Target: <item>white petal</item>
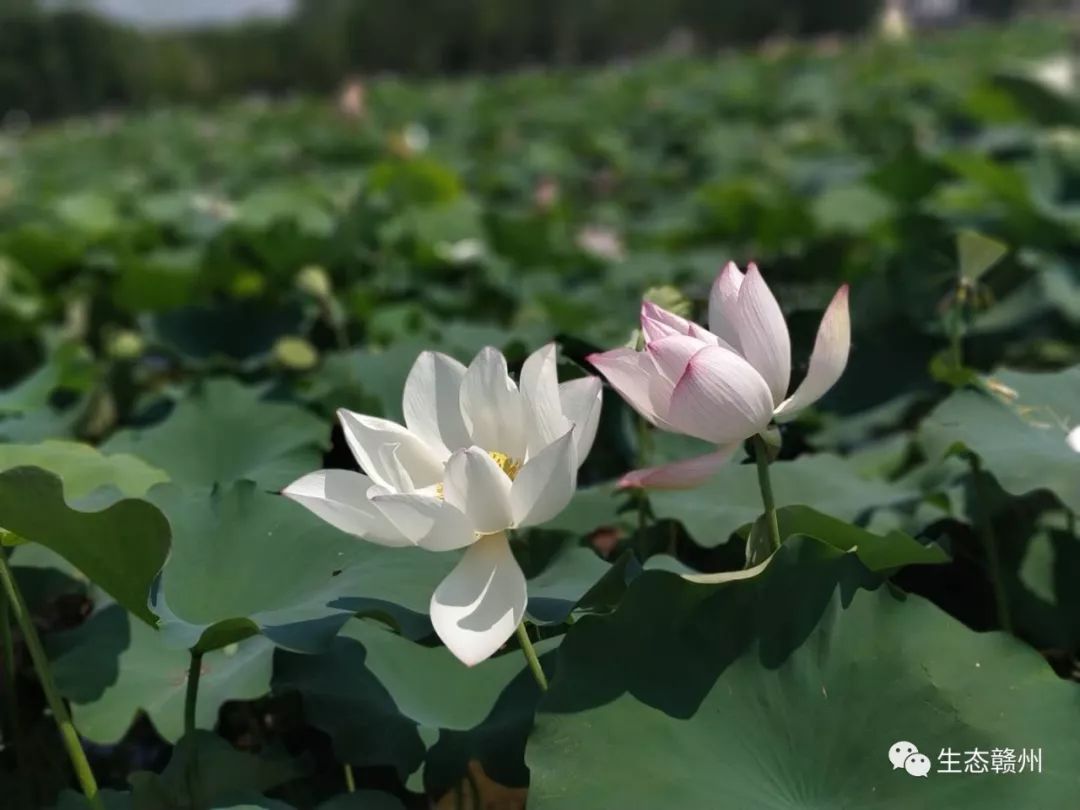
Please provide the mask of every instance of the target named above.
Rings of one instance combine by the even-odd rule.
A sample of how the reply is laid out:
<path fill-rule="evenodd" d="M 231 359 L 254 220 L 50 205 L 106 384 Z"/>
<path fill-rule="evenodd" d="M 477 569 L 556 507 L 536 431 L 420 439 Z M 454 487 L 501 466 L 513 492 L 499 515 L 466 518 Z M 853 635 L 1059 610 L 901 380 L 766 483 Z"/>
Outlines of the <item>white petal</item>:
<path fill-rule="evenodd" d="M 1080 426 L 1074 428 L 1067 434 L 1066 441 L 1069 448 L 1075 452 L 1080 453 Z"/>
<path fill-rule="evenodd" d="M 590 354 L 587 359 L 604 377 L 613 388 L 641 415 L 652 423 L 657 424 L 657 416 L 653 408 L 649 393 L 650 378 L 655 371 L 652 362 L 644 352 L 637 352 L 628 348 L 619 348 L 607 352 Z"/>
<path fill-rule="evenodd" d="M 389 420 L 355 413 L 339 408 L 338 415 L 347 443 L 360 466 L 377 484 L 396 489 L 396 483 L 401 481 L 403 472 L 416 488 L 422 488 L 437 483 L 442 477 L 442 463 L 434 451 L 418 437 L 403 427 Z M 387 452 L 385 448 L 392 448 L 396 445 L 396 451 Z"/>
<path fill-rule="evenodd" d="M 524 401 L 525 419 L 529 430 L 528 443 L 528 454 L 536 454 L 572 427 L 563 414 L 560 400 L 556 366 L 557 351 L 554 343 L 549 343 L 529 356 L 524 363 L 520 376 L 520 392 Z"/>
<path fill-rule="evenodd" d="M 376 506 L 368 500 L 367 494 L 374 484 L 369 477 L 352 471 L 332 469 L 309 473 L 291 484 L 282 491 L 283 495 L 302 505 L 319 517 L 342 531 L 384 546 L 411 546 L 412 542 L 393 526 Z"/>
<path fill-rule="evenodd" d="M 713 475 L 718 468 L 728 461 L 734 452 L 742 445 L 740 441 L 721 447 L 711 453 L 667 464 L 630 472 L 623 476 L 618 483 L 619 488 L 672 489 L 690 488 L 699 485 Z"/>
<path fill-rule="evenodd" d="M 398 453 L 401 446 L 400 443 L 380 445 L 377 450 L 378 466 L 382 476 L 386 479 L 390 489 L 399 492 L 412 492 L 416 488 L 408 471 L 401 462 Z"/>
<path fill-rule="evenodd" d="M 510 378 L 504 356 L 493 347 L 486 347 L 479 352 L 467 369 L 462 381 L 460 396 L 460 404 L 464 422 L 469 431 L 471 443 L 488 450 L 501 452 L 516 458 L 525 457 L 527 429 L 523 425 L 523 407 L 517 387 Z"/>
<path fill-rule="evenodd" d="M 721 445 L 742 441 L 756 434 L 766 427 L 772 415 L 772 397 L 764 380 L 748 362 L 729 350 L 712 346 L 702 349 L 691 358 L 672 395 L 668 418 L 675 428 L 681 432 Z"/>
<path fill-rule="evenodd" d="M 563 383 L 559 385 L 559 394 L 562 411 L 565 417 L 573 424 L 575 449 L 578 467 L 584 462 L 590 451 L 595 439 L 602 408 L 602 383 L 599 377 L 588 376 Z"/>
<path fill-rule="evenodd" d="M 512 485 L 510 497 L 514 527 L 538 525 L 553 518 L 563 510 L 573 496 L 577 481 L 577 466 L 572 430 L 564 435 L 527 462 L 518 473 Z"/>
<path fill-rule="evenodd" d="M 512 524 L 510 502 L 511 480 L 486 451 L 474 446 L 455 452 L 447 462 L 444 483 L 444 496 L 447 502 L 466 514 L 475 530 L 481 533 L 493 533 L 510 528 Z"/>
<path fill-rule="evenodd" d="M 404 419 L 408 429 L 444 458 L 451 452 L 470 443 L 460 407 L 460 394 L 461 382 L 466 371 L 465 366 L 453 358 L 438 352 L 425 351 L 418 356 L 405 382 L 403 398 Z"/>
<path fill-rule="evenodd" d="M 475 541 L 476 535 L 471 523 L 461 511 L 434 495 L 413 493 L 384 493 L 371 495 L 371 501 L 399 531 L 416 545 L 434 551 L 452 550 L 469 545 Z"/>
<path fill-rule="evenodd" d="M 774 407 L 785 399 L 790 381 L 791 353 L 788 329 L 780 307 L 756 266 L 751 264 L 739 290 L 737 308 L 735 315 L 741 353 L 765 380 L 772 394 Z"/>
<path fill-rule="evenodd" d="M 739 291 L 744 277 L 742 273 L 733 262 L 728 262 L 717 277 L 710 292 L 709 307 L 709 328 L 711 332 L 734 349 L 739 350 L 739 337 L 736 325 L 736 314 Z"/>
<path fill-rule="evenodd" d="M 800 410 L 816 402 L 838 381 L 847 364 L 850 348 L 850 322 L 847 285 L 843 285 L 834 296 L 822 318 L 808 366 L 807 374 L 792 396 L 780 404 L 775 414 L 790 418 Z"/>
<path fill-rule="evenodd" d="M 466 551 L 460 562 L 435 590 L 430 603 L 431 620 L 437 634 L 449 650 L 467 666 L 473 666 L 490 657 L 509 639 L 522 619 L 527 601 L 526 580 L 513 555 L 505 534 L 483 536 Z"/>

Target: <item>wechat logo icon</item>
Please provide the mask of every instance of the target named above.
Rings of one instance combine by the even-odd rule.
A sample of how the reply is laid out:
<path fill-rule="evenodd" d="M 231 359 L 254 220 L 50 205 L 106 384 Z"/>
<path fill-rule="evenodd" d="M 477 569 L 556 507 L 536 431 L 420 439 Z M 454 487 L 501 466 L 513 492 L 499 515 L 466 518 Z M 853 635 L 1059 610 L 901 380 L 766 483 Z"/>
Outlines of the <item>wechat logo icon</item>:
<path fill-rule="evenodd" d="M 900 741 L 895 743 L 890 747 L 888 755 L 894 770 L 903 768 L 909 775 L 919 777 L 927 777 L 931 767 L 930 758 L 920 753 L 914 744 L 906 741 Z"/>

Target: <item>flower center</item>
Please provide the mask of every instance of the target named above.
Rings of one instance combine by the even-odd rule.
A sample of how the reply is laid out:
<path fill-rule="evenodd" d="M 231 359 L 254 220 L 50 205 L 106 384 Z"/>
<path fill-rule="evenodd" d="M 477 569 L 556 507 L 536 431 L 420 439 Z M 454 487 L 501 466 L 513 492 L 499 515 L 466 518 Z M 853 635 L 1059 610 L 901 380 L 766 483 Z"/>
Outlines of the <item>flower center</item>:
<path fill-rule="evenodd" d="M 522 466 L 522 462 L 498 451 L 489 451 L 489 455 L 506 476 L 513 481 L 516 477 Z M 441 482 L 435 486 L 435 494 L 440 499 L 444 499 L 444 484 Z"/>
<path fill-rule="evenodd" d="M 496 451 L 489 451 L 489 455 L 496 463 L 500 468 L 511 480 L 515 479 L 522 465 L 520 461 L 512 458 L 503 453 Z"/>

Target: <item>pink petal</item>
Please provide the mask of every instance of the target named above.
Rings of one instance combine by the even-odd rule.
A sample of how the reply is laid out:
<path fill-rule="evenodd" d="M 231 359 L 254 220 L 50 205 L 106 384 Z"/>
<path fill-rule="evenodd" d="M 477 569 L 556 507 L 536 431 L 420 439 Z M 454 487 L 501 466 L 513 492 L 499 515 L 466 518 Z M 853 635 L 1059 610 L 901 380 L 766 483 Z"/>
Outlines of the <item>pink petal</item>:
<path fill-rule="evenodd" d="M 824 314 L 817 333 L 806 376 L 792 396 L 780 404 L 775 415 L 788 418 L 820 399 L 838 380 L 846 367 L 850 350 L 849 287 L 845 284 L 838 289 Z"/>
<path fill-rule="evenodd" d="M 691 358 L 699 351 L 709 345 L 695 338 L 684 335 L 666 337 L 649 344 L 645 353 L 651 362 L 654 370 L 649 379 L 649 395 L 653 410 L 657 417 L 657 424 L 662 427 L 672 428 L 666 418 L 675 386 L 684 373 Z"/>
<path fill-rule="evenodd" d="M 652 363 L 644 353 L 640 353 L 628 348 L 619 348 L 607 352 L 590 354 L 587 359 L 607 380 L 616 391 L 643 417 L 655 424 L 657 419 L 649 397 L 649 379 L 652 373 Z"/>
<path fill-rule="evenodd" d="M 739 446 L 739 441 L 719 448 L 711 453 L 667 464 L 629 472 L 620 479 L 617 485 L 621 488 L 670 489 L 691 488 L 703 482 L 713 475 L 716 470 L 727 461 Z"/>
<path fill-rule="evenodd" d="M 772 416 L 772 396 L 764 379 L 745 359 L 727 349 L 709 346 L 698 351 L 689 361 L 673 392 L 666 418 L 680 432 L 721 445 L 742 441 L 765 429 Z"/>
<path fill-rule="evenodd" d="M 641 307 L 641 329 L 647 344 L 655 340 L 674 335 L 686 335 L 690 333 L 690 322 L 686 319 L 661 307 L 653 302 L 644 300 Z"/>
<path fill-rule="evenodd" d="M 757 267 L 751 264 L 739 290 L 735 320 L 741 353 L 766 381 L 773 398 L 774 406 L 785 399 L 790 381 L 791 354 L 789 333 L 780 307 Z"/>
<path fill-rule="evenodd" d="M 736 311 L 739 292 L 744 276 L 733 262 L 728 262 L 717 277 L 710 292 L 708 319 L 710 331 L 734 349 L 739 350 L 739 337 L 736 325 Z"/>

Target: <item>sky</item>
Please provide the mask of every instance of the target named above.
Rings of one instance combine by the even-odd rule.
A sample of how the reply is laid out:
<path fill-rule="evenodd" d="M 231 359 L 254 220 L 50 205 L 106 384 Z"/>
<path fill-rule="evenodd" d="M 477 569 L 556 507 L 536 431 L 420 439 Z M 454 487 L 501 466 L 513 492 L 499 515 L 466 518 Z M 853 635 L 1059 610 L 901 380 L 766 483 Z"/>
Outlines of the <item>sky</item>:
<path fill-rule="evenodd" d="M 293 0 L 82 0 L 81 5 L 88 6 L 106 15 L 143 27 L 171 27 L 232 22 L 253 16 L 285 16 L 292 10 Z"/>

